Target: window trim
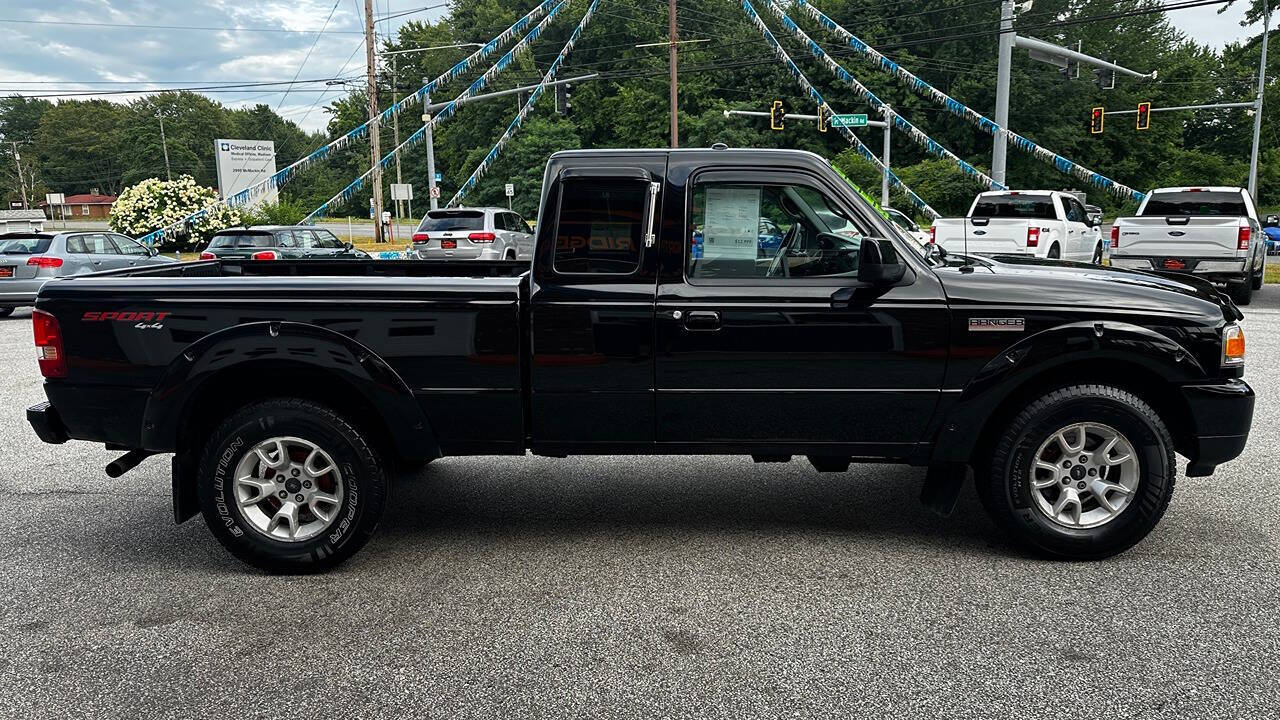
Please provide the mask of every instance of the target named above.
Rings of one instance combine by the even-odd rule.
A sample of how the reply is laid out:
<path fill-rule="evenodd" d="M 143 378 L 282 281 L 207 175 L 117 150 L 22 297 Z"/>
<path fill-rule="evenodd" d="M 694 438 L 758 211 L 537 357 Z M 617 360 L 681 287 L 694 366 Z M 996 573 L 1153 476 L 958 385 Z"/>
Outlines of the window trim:
<path fill-rule="evenodd" d="M 622 174 L 612 174 L 607 172 L 596 174 L 582 171 L 587 169 L 575 169 L 579 172 L 563 171 L 557 189 L 556 223 L 551 237 L 550 270 L 553 275 L 564 277 L 588 277 L 629 278 L 638 275 L 643 267 L 646 259 L 644 233 L 650 221 L 647 197 L 649 178 L 649 172 L 639 168 L 600 168 L 602 171 L 633 170 L 637 173 L 643 173 L 643 178 L 636 173 Z M 564 200 L 563 195 L 566 184 L 571 181 L 588 181 L 593 179 L 617 181 L 622 184 L 633 183 L 641 190 L 641 209 L 640 238 L 635 267 L 628 273 L 570 272 L 560 270 L 556 267 L 557 251 L 556 244 L 564 210 Z"/>
<path fill-rule="evenodd" d="M 680 264 L 683 281 L 692 286 L 753 287 L 776 285 L 862 287 L 867 285 L 851 276 L 831 276 L 804 278 L 783 277 L 779 278 L 756 277 L 746 278 L 702 278 L 690 277 L 688 260 L 693 227 L 692 218 L 694 189 L 701 183 L 765 185 L 805 185 L 818 192 L 851 216 L 850 221 L 865 227 L 876 228 L 867 214 L 849 206 L 845 198 L 820 175 L 799 169 L 786 169 L 763 171 L 748 168 L 719 166 L 704 168 L 692 174 L 686 183 Z M 914 282 L 914 268 L 904 259 L 909 271 L 898 285 L 906 285 Z M 896 239 L 887 234 L 883 237 L 868 235 L 874 239 L 896 243 Z M 895 248 L 901 257 L 906 255 L 901 248 Z"/>

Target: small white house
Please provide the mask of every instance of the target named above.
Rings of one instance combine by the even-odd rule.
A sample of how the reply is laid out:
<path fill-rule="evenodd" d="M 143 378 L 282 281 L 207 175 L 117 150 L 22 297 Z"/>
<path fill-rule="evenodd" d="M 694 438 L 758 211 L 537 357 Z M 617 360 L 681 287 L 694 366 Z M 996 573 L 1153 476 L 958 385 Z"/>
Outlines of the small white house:
<path fill-rule="evenodd" d="M 0 210 L 0 233 L 9 232 L 39 232 L 43 231 L 46 219 L 43 210 Z"/>

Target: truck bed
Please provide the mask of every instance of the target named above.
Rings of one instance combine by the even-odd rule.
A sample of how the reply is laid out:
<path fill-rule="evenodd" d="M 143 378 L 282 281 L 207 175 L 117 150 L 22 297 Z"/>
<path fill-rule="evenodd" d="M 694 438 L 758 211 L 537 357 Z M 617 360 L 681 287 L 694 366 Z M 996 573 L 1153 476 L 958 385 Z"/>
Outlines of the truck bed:
<path fill-rule="evenodd" d="M 71 437 L 105 438 L 118 445 L 168 452 L 174 439 L 161 420 L 152 420 L 156 398 L 188 393 L 196 403 L 217 400 L 200 396 L 198 370 L 204 363 L 212 373 L 247 358 L 264 357 L 286 368 L 297 357 L 351 369 L 377 385 L 398 388 L 440 424 L 434 429 L 442 447 L 454 453 L 517 451 L 524 443 L 521 310 L 528 295 L 528 262 L 326 261 L 203 261 L 99 273 L 48 282 L 41 292 L 39 308 L 57 317 L 65 343 L 68 376 L 48 381 L 49 398 L 75 397 L 62 406 L 76 409 L 76 415 L 63 417 Z M 387 365 L 376 372 L 363 366 L 368 357 L 380 358 Z M 166 385 L 174 377 L 189 378 L 171 388 Z"/>

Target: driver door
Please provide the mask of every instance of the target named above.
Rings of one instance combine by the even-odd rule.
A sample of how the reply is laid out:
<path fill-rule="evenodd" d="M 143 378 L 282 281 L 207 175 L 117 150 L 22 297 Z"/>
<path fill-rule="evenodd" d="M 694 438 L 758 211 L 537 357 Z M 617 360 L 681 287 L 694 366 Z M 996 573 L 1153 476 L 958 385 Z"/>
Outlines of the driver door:
<path fill-rule="evenodd" d="M 659 442 L 720 446 L 728 451 L 884 455 L 907 453 L 922 436 L 939 397 L 946 360 L 948 312 L 939 281 L 923 268 L 911 270 L 895 287 L 862 287 L 857 279 L 860 238 L 894 235 L 894 244 L 904 242 L 892 232 L 879 230 L 866 213 L 855 213 L 851 190 L 828 184 L 830 180 L 800 172 L 763 173 L 755 171 L 705 171 L 692 178 L 687 200 L 682 282 L 667 276 L 658 288 L 656 389 Z M 784 236 L 776 251 L 760 248 L 758 226 L 765 220 L 777 226 Z"/>

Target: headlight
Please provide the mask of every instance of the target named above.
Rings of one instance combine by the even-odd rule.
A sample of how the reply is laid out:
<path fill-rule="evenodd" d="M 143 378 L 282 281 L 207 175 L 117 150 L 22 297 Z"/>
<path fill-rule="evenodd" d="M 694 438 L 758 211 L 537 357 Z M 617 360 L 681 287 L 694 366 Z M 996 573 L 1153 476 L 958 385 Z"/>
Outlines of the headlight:
<path fill-rule="evenodd" d="M 1227 367 L 1233 367 L 1242 366 L 1245 361 L 1246 345 L 1244 331 L 1239 325 L 1233 323 L 1224 327 L 1222 338 L 1222 366 Z"/>

